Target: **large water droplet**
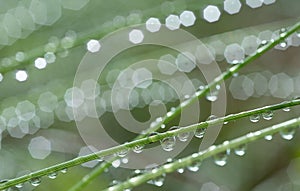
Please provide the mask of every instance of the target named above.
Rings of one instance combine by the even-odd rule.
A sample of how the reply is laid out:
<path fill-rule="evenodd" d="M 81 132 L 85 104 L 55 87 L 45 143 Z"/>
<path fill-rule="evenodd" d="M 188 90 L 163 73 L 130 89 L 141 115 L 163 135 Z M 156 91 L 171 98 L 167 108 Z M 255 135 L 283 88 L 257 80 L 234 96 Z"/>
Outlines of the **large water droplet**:
<path fill-rule="evenodd" d="M 230 150 L 229 147 L 226 151 L 219 153 L 218 152 L 215 156 L 214 154 L 214 163 L 219 166 L 225 166 L 227 163 L 228 155 L 230 154 Z M 223 145 L 225 146 L 229 144 L 229 141 L 224 141 Z"/>
<path fill-rule="evenodd" d="M 234 153 L 239 156 L 241 156 L 245 155 L 246 151 L 246 147 L 248 147 L 244 144 L 243 144 L 241 145 L 240 145 L 234 149 Z"/>
<path fill-rule="evenodd" d="M 207 128 L 197 128 L 194 133 L 195 137 L 200 138 L 200 139 L 203 138 Z"/>
<path fill-rule="evenodd" d="M 294 135 L 296 131 L 296 128 L 294 127 L 290 127 L 292 128 L 285 128 L 283 129 L 279 132 L 281 137 L 286 140 L 290 140 L 293 139 Z"/>
<path fill-rule="evenodd" d="M 179 141 L 184 142 L 186 142 L 188 139 L 190 135 L 190 133 L 188 132 L 183 132 L 185 133 L 180 133 L 176 136 L 178 137 Z"/>
<path fill-rule="evenodd" d="M 148 181 L 147 183 L 150 184 L 154 185 L 158 187 L 159 187 L 163 186 L 165 178 L 166 175 L 164 174 L 161 176 L 157 177 L 154 179 Z M 157 170 L 155 169 L 151 170 L 153 171 Z"/>
<path fill-rule="evenodd" d="M 197 172 L 198 171 L 200 167 L 202 162 L 200 161 L 194 161 L 192 164 L 187 167 L 188 170 L 193 172 Z"/>
<path fill-rule="evenodd" d="M 258 54 L 259 53 L 262 52 L 262 51 L 264 48 L 268 43 L 268 41 L 266 40 L 262 40 L 260 44 L 257 49 Z"/>
<path fill-rule="evenodd" d="M 176 170 L 177 172 L 181 174 L 184 173 L 184 168 L 180 168 Z"/>
<path fill-rule="evenodd" d="M 260 119 L 260 115 L 259 114 L 255 114 L 249 117 L 249 118 L 251 122 L 255 123 L 259 121 Z"/>
<path fill-rule="evenodd" d="M 217 116 L 213 115 L 210 115 L 207 119 L 207 121 L 211 121 L 212 120 L 217 119 Z"/>
<path fill-rule="evenodd" d="M 121 165 L 121 161 L 118 159 L 112 162 L 112 166 L 115 168 L 117 168 Z"/>
<path fill-rule="evenodd" d="M 220 85 L 217 84 L 217 85 L 209 89 L 211 90 L 206 94 L 206 99 L 209 101 L 213 102 L 217 100 L 220 88 Z"/>
<path fill-rule="evenodd" d="M 262 114 L 262 117 L 266 120 L 271 120 L 272 119 L 274 114 L 273 111 L 269 110 L 271 111 L 268 111 Z"/>
<path fill-rule="evenodd" d="M 286 34 L 287 30 L 286 28 L 282 28 L 279 30 L 279 34 L 281 38 L 282 37 Z"/>
<path fill-rule="evenodd" d="M 33 178 L 29 181 L 31 185 L 37 187 L 35 186 L 39 186 L 41 182 L 41 178 L 37 177 L 35 178 Z"/>
<path fill-rule="evenodd" d="M 171 137 L 167 137 L 163 139 L 160 141 L 162 148 L 166 151 L 172 151 L 174 148 L 176 142 L 176 138 L 173 136 Z"/>
<path fill-rule="evenodd" d="M 292 109 L 290 107 L 286 107 L 286 108 L 281 109 L 286 112 L 288 112 Z"/>
<path fill-rule="evenodd" d="M 57 176 L 58 175 L 57 172 L 53 172 L 49 174 L 48 173 L 48 178 L 53 179 L 55 179 Z"/>
<path fill-rule="evenodd" d="M 128 153 L 129 150 L 128 149 L 124 149 L 124 150 L 118 152 L 117 155 L 120 157 L 125 157 Z"/>
<path fill-rule="evenodd" d="M 271 135 L 267 135 L 263 138 L 268 141 L 269 141 L 273 139 L 273 136 Z"/>
<path fill-rule="evenodd" d="M 14 186 L 17 188 L 21 188 L 25 185 L 22 183 L 20 183 Z"/>
<path fill-rule="evenodd" d="M 65 168 L 61 170 L 61 173 L 65 174 L 66 172 L 67 174 L 67 168 Z"/>
<path fill-rule="evenodd" d="M 143 151 L 144 145 L 136 145 L 135 147 L 134 145 L 133 152 L 137 153 L 141 153 Z"/>

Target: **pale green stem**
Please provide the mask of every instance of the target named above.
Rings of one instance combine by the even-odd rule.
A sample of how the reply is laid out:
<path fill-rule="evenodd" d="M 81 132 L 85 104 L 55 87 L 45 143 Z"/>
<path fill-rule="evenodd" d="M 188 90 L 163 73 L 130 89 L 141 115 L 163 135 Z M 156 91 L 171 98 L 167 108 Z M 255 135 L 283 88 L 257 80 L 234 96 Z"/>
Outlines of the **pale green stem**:
<path fill-rule="evenodd" d="M 235 114 L 231 114 L 227 116 L 218 118 L 211 120 L 180 128 L 175 130 L 171 130 L 163 133 L 160 133 L 156 135 L 150 136 L 129 142 L 113 147 L 103 150 L 87 155 L 78 157 L 71 160 L 48 167 L 17 178 L 11 179 L 4 183 L 0 184 L 0 190 L 28 181 L 33 178 L 41 177 L 49 174 L 53 172 L 56 172 L 63 169 L 68 168 L 82 164 L 86 162 L 98 159 L 102 157 L 112 155 L 124 150 L 133 148 L 137 146 L 145 145 L 150 143 L 157 142 L 167 137 L 176 136 L 179 134 L 196 130 L 198 128 L 206 128 L 211 125 L 221 124 L 227 122 L 249 116 L 266 112 L 280 109 L 297 105 L 300 105 L 300 99 L 296 99 L 298 100 L 287 101 L 277 104 L 251 110 L 242 112 Z"/>
<path fill-rule="evenodd" d="M 272 135 L 281 131 L 288 128 L 293 128 L 300 125 L 300 118 L 297 118 L 278 124 L 272 126 L 255 132 L 251 132 L 241 137 L 232 140 L 216 146 L 212 146 L 205 150 L 201 152 L 193 154 L 187 157 L 180 159 L 168 164 L 166 164 L 158 168 L 148 172 L 143 173 L 143 174 L 129 179 L 121 183 L 104 190 L 107 191 L 122 191 L 126 189 L 130 189 L 136 187 L 141 184 L 161 176 L 164 174 L 170 173 L 176 171 L 177 169 L 184 168 L 189 166 L 195 162 L 202 161 L 217 154 L 225 152 L 229 149 L 233 149 L 239 146 L 247 144 L 259 139 L 266 137 L 264 136 Z"/>

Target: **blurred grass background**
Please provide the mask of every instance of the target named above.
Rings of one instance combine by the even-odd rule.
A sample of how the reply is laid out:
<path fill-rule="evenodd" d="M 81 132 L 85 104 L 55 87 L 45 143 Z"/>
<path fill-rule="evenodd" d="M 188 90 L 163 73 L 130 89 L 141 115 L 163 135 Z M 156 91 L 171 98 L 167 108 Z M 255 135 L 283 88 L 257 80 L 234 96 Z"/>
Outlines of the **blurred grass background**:
<path fill-rule="evenodd" d="M 167 176 L 164 185 L 160 188 L 145 184 L 132 190 L 224 190 L 239 191 L 253 190 L 257 191 L 268 190 L 300 190 L 300 164 L 299 160 L 300 154 L 299 145 L 300 139 L 299 132 L 292 141 L 286 142 L 276 135 L 272 141 L 261 140 L 249 145 L 245 156 L 241 157 L 230 155 L 228 164 L 224 167 L 218 167 L 210 160 L 204 161 L 199 172 L 193 173 L 186 170 L 184 174 L 174 173 Z M 74 122 L 66 123 L 57 120 L 50 128 L 41 130 L 34 135 L 27 135 L 21 139 L 12 138 L 4 132 L 2 136 L 2 144 L 0 152 L 0 179 L 12 178 L 25 171 L 33 171 L 76 157 L 79 150 L 84 144 L 79 135 Z M 127 16 L 133 11 L 140 11 L 145 19 L 153 15 L 164 21 L 165 15 L 161 14 L 160 6 L 164 1 L 119 1 L 102 1 L 90 0 L 83 8 L 77 11 L 62 9 L 60 18 L 53 24 L 49 26 L 39 26 L 26 38 L 16 40 L 13 44 L 3 47 L 0 52 L 0 58 L 12 56 L 18 51 L 26 51 L 39 48 L 46 44 L 51 36 L 63 37 L 64 33 L 69 30 L 76 31 L 78 36 L 93 36 L 96 31 L 101 31 L 101 25 L 119 15 Z M 223 12 L 220 21 L 210 24 L 201 19 L 196 20 L 194 27 L 183 28 L 205 42 L 212 40 L 221 40 L 229 44 L 233 42 L 241 43 L 243 37 L 252 34 L 256 35 L 261 31 L 268 29 L 273 30 L 292 24 L 299 19 L 299 12 L 300 2 L 296 0 L 285 1 L 279 0 L 274 4 L 256 9 L 248 8 L 244 2 L 241 11 L 236 15 L 228 15 Z M 50 89 L 62 98 L 64 91 L 72 85 L 74 76 L 79 62 L 86 52 L 84 41 L 82 44 L 70 50 L 68 56 L 64 58 L 57 58 L 56 62 L 45 69 L 38 71 L 31 66 L 26 66 L 30 79 L 25 83 L 20 83 L 13 79 L 14 72 L 5 73 L 5 81 L 0 83 L 1 110 L 25 98 L 35 103 L 40 92 Z M 292 47 L 284 51 L 272 50 L 240 71 L 239 75 L 247 74 L 255 72 L 269 71 L 274 74 L 283 72 L 292 77 L 296 77 L 300 74 L 298 69 L 300 65 L 299 47 Z M 225 125 L 216 143 L 219 143 L 244 134 L 282 121 L 299 115 L 299 107 L 295 107 L 289 112 L 277 111 L 271 121 L 262 121 L 256 124 L 252 123 L 247 119 L 239 120 Z M 35 188 L 27 184 L 22 190 L 67 190 L 83 176 L 92 170 L 79 166 L 68 170 L 65 175 L 59 174 L 55 181 L 43 177 L 41 185 Z M 227 113 L 233 113 L 283 101 L 283 99 L 275 98 L 271 95 L 250 98 L 244 101 L 233 98 L 229 90 L 227 88 Z M 43 160 L 32 159 L 27 149 L 30 139 L 36 136 L 44 136 L 52 142 L 52 151 L 50 156 Z M 148 47 L 146 52 L 140 49 L 129 51 L 127 55 L 121 56 L 112 61 L 107 71 L 129 65 L 132 61 L 131 57 L 141 59 L 146 58 L 153 53 L 153 57 L 159 58 L 163 53 L 155 48 Z M 108 172 L 99 177 L 84 190 L 100 190 L 113 180 L 125 180 L 132 171 L 128 169 L 119 169 L 110 168 Z M 193 10 L 198 18 L 200 14 L 200 9 L 208 3 L 189 0 L 184 2 L 187 10 Z M 119 142 L 128 141 L 128 137 L 136 136 L 126 131 L 121 131 L 121 127 L 116 127 L 119 131 L 111 135 Z M 4 14 L 11 9 L 18 6 L 18 1 L 4 1 L 0 2 L 0 14 Z M 194 137 L 190 144 L 178 157 L 197 151 L 200 141 Z M 210 105 L 204 98 L 200 103 L 202 121 L 209 117 Z M 148 108 L 131 110 L 137 120 L 147 119 Z M 107 112 L 101 118 L 104 124 L 110 124 L 114 119 L 113 113 Z M 223 72 L 228 66 L 226 61 L 218 62 Z M 175 101 L 167 104 L 168 108 L 175 106 L 179 103 Z M 222 1 L 209 1 L 210 4 L 218 4 L 222 7 Z M 199 71 L 195 71 L 188 76 L 200 76 Z M 225 86 L 229 87 L 231 80 L 227 80 Z M 182 12 L 181 8 L 177 7 L 177 13 Z M 291 178 L 290 171 L 295 171 Z M 105 84 L 104 77 L 101 84 Z M 31 3 L 25 0 L 25 4 Z"/>

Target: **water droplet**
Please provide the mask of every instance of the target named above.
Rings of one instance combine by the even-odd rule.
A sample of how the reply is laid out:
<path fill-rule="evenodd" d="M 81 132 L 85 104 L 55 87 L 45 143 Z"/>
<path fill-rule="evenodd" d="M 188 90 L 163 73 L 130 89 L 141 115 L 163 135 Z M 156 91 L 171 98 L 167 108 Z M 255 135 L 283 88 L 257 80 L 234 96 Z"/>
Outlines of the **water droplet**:
<path fill-rule="evenodd" d="M 120 157 L 125 157 L 128 153 L 129 150 L 128 149 L 124 149 L 124 150 L 118 152 L 117 155 Z"/>
<path fill-rule="evenodd" d="M 48 173 L 48 177 L 51 179 L 55 179 L 57 176 L 58 175 L 57 172 L 53 172 L 49 174 Z"/>
<path fill-rule="evenodd" d="M 118 184 L 121 183 L 117 180 L 112 180 L 114 181 L 110 182 L 109 186 L 113 186 Z"/>
<path fill-rule="evenodd" d="M 143 151 L 144 145 L 137 145 L 133 148 L 133 152 L 137 153 L 141 153 Z"/>
<path fill-rule="evenodd" d="M 267 135 L 263 138 L 268 141 L 269 141 L 273 139 L 273 136 L 271 135 Z"/>
<path fill-rule="evenodd" d="M 268 41 L 266 40 L 262 40 L 260 44 L 257 49 L 257 51 L 259 54 L 268 43 Z"/>
<path fill-rule="evenodd" d="M 159 127 L 162 129 L 163 129 L 167 126 L 164 124 L 163 124 Z"/>
<path fill-rule="evenodd" d="M 179 140 L 179 141 L 184 142 L 186 142 L 188 139 L 190 135 L 190 133 L 188 132 L 182 132 L 184 133 L 179 133 L 177 136 Z"/>
<path fill-rule="evenodd" d="M 37 177 L 38 178 L 33 178 L 30 180 L 30 184 L 33 186 L 35 186 L 35 187 L 40 185 L 41 181 L 41 178 Z"/>
<path fill-rule="evenodd" d="M 22 183 L 15 185 L 16 188 L 21 188 L 25 185 Z"/>
<path fill-rule="evenodd" d="M 280 38 L 281 37 L 283 37 L 287 31 L 287 29 L 285 28 L 281 28 L 279 31 Z"/>
<path fill-rule="evenodd" d="M 121 165 L 121 161 L 118 159 L 112 162 L 112 166 L 115 168 L 117 168 Z"/>
<path fill-rule="evenodd" d="M 285 107 L 287 108 L 283 108 L 283 111 L 288 112 L 292 109 L 289 107 Z"/>
<path fill-rule="evenodd" d="M 184 173 L 184 168 L 180 168 L 176 170 L 177 172 L 181 174 Z"/>
<path fill-rule="evenodd" d="M 135 169 L 131 175 L 131 177 L 133 177 L 138 176 L 143 174 L 143 171 L 139 169 L 136 169 L 136 171 Z"/>
<path fill-rule="evenodd" d="M 286 48 L 288 44 L 287 43 L 286 41 L 281 41 L 279 45 L 281 46 L 279 47 Z"/>
<path fill-rule="evenodd" d="M 220 89 L 220 85 L 217 84 L 215 87 L 210 88 L 210 90 L 206 95 L 206 99 L 209 101 L 213 102 L 217 100 L 219 91 Z"/>
<path fill-rule="evenodd" d="M 162 148 L 166 151 L 172 151 L 174 148 L 176 142 L 176 138 L 173 136 L 171 137 L 167 137 L 163 139 L 160 141 Z"/>
<path fill-rule="evenodd" d="M 202 162 L 200 161 L 194 161 L 192 164 L 187 167 L 188 170 L 193 172 L 197 172 L 198 171 L 200 167 Z"/>
<path fill-rule="evenodd" d="M 234 153 L 239 156 L 241 156 L 245 155 L 246 151 L 246 147 L 248 147 L 244 144 L 242 145 L 240 145 L 234 149 Z"/>
<path fill-rule="evenodd" d="M 228 155 L 230 154 L 230 150 L 228 148 L 226 151 L 219 153 L 218 152 L 215 156 L 214 154 L 214 163 L 219 166 L 225 166 L 227 163 Z M 222 144 L 224 145 L 230 143 L 227 141 Z"/>
<path fill-rule="evenodd" d="M 157 177 L 154 179 L 148 181 L 147 183 L 150 184 L 154 185 L 158 187 L 159 187 L 163 186 L 165 178 L 166 175 L 164 174 L 161 176 Z M 155 170 L 157 169 L 154 169 L 151 171 Z"/>
<path fill-rule="evenodd" d="M 167 112 L 166 116 L 167 114 L 167 118 L 168 117 L 172 116 L 174 113 L 174 111 L 170 111 L 168 112 Z"/>
<path fill-rule="evenodd" d="M 61 173 L 65 174 L 66 172 L 67 174 L 67 168 L 65 168 L 61 170 Z"/>
<path fill-rule="evenodd" d="M 200 139 L 203 138 L 207 128 L 197 128 L 194 133 L 195 137 L 200 138 Z"/>
<path fill-rule="evenodd" d="M 217 119 L 217 116 L 213 115 L 210 115 L 207 119 L 207 121 L 211 121 L 212 120 Z"/>
<path fill-rule="evenodd" d="M 271 120 L 272 119 L 274 114 L 273 111 L 269 110 L 271 111 L 268 111 L 262 114 L 262 117 L 266 120 Z"/>
<path fill-rule="evenodd" d="M 259 121 L 260 119 L 260 115 L 259 114 L 255 114 L 249 117 L 249 118 L 251 122 L 255 123 Z"/>
<path fill-rule="evenodd" d="M 286 140 L 290 140 L 293 139 L 294 135 L 296 131 L 296 128 L 294 127 L 290 127 L 292 128 L 285 128 L 283 129 L 279 132 L 281 137 Z"/>
<path fill-rule="evenodd" d="M 121 161 L 123 164 L 127 164 L 129 161 L 130 160 L 126 157 L 124 158 L 122 158 Z"/>

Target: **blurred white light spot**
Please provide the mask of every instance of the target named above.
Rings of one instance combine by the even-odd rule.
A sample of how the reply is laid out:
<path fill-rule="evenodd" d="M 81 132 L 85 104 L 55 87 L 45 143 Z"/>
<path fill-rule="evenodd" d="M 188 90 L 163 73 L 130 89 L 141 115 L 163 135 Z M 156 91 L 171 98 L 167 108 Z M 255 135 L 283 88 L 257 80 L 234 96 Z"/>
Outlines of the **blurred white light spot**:
<path fill-rule="evenodd" d="M 98 52 L 100 50 L 101 46 L 99 42 L 99 41 L 93 39 L 91 40 L 87 43 L 87 50 L 92 53 Z"/>
<path fill-rule="evenodd" d="M 144 36 L 141 30 L 133 29 L 135 30 L 132 30 L 129 34 L 129 41 L 130 41 L 134 44 L 138 44 L 142 42 L 144 38 Z"/>
<path fill-rule="evenodd" d="M 269 89 L 271 93 L 274 97 L 283 98 L 285 98 L 284 99 L 288 97 L 294 92 L 294 88 L 293 79 L 290 78 L 287 74 L 283 73 L 278 73 L 280 74 L 273 75 L 270 80 L 269 83 Z"/>
<path fill-rule="evenodd" d="M 241 4 L 239 0 L 225 0 L 224 3 L 224 9 L 227 13 L 231 14 L 235 14 L 239 12 L 241 8 Z"/>
<path fill-rule="evenodd" d="M 202 64 L 208 64 L 212 63 L 215 59 L 214 53 L 208 49 L 208 48 L 203 45 L 198 45 L 196 49 L 195 54 L 196 57 L 198 62 Z"/>
<path fill-rule="evenodd" d="M 52 112 L 56 107 L 58 103 L 58 99 L 56 95 L 55 95 L 51 92 L 47 91 L 49 92 L 45 92 L 40 95 L 38 100 L 38 104 L 40 109 L 41 110 L 45 112 Z"/>
<path fill-rule="evenodd" d="M 28 149 L 32 157 L 36 159 L 45 159 L 51 152 L 51 142 L 45 138 L 41 136 L 32 138 L 28 146 Z"/>
<path fill-rule="evenodd" d="M 195 57 L 191 54 L 187 52 L 183 54 L 183 53 L 178 54 L 178 55 L 175 62 L 179 71 L 186 72 L 191 72 L 196 66 L 195 61 Z"/>
<path fill-rule="evenodd" d="M 169 54 L 166 54 L 168 55 L 161 56 L 158 62 L 158 66 L 159 70 L 162 74 L 170 75 L 174 74 L 177 70 L 177 65 L 176 67 L 175 62 L 176 58 L 173 56 Z"/>
<path fill-rule="evenodd" d="M 95 80 L 91 79 L 87 79 L 89 80 L 84 80 L 81 84 L 81 89 L 83 92 L 86 100 L 87 99 L 94 99 L 99 96 L 100 92 L 100 87 L 98 83 Z"/>
<path fill-rule="evenodd" d="M 206 21 L 211 22 L 215 22 L 219 20 L 221 13 L 218 8 L 218 7 L 211 5 L 207 6 L 203 11 L 203 16 Z"/>
<path fill-rule="evenodd" d="M 180 20 L 182 24 L 183 25 L 187 27 L 194 25 L 196 18 L 193 12 L 191 11 L 183 11 L 180 15 Z"/>
<path fill-rule="evenodd" d="M 15 75 L 16 79 L 17 80 L 21 82 L 26 81 L 28 77 L 28 76 L 27 72 L 23 70 L 18 70 L 20 71 L 17 71 Z"/>
<path fill-rule="evenodd" d="M 243 39 L 241 46 L 242 46 L 244 50 L 246 55 L 250 55 L 256 52 L 258 47 L 260 43 L 260 41 L 256 36 L 252 35 L 250 36 L 248 36 Z"/>
<path fill-rule="evenodd" d="M 140 88 L 147 88 L 150 84 L 151 86 L 152 80 L 152 73 L 150 71 L 145 68 L 140 68 L 136 70 L 135 70 L 132 76 L 132 80 L 135 86 L 139 87 Z"/>
<path fill-rule="evenodd" d="M 248 99 L 249 97 L 253 95 L 254 91 L 254 84 L 252 80 L 246 76 L 242 75 L 243 76 L 238 76 L 234 78 L 232 78 L 232 80 L 230 84 L 229 89 L 232 95 L 235 99 L 244 100 Z"/>
<path fill-rule="evenodd" d="M 181 21 L 180 20 L 178 16 L 176 15 L 170 15 L 166 18 L 165 23 L 166 27 L 171 30 L 175 30 L 180 28 Z"/>
<path fill-rule="evenodd" d="M 24 101 L 22 101 L 17 104 L 16 109 L 16 113 L 18 117 L 18 118 L 22 119 L 20 120 L 28 121 L 34 117 L 35 115 L 35 105 L 30 102 L 31 101 L 26 100 Z"/>
<path fill-rule="evenodd" d="M 45 59 L 46 58 L 37 58 L 34 63 L 36 68 L 40 69 L 44 69 L 46 67 L 47 63 Z"/>
<path fill-rule="evenodd" d="M 224 57 L 225 57 L 227 62 L 231 64 L 237 64 L 243 61 L 245 57 L 245 53 L 243 48 L 238 44 L 234 43 L 235 44 L 231 44 L 226 47 L 224 53 Z"/>
<path fill-rule="evenodd" d="M 76 87 L 71 87 L 73 88 L 70 88 L 65 92 L 64 99 L 67 105 L 72 108 L 77 108 L 83 104 L 84 100 L 84 94 L 82 90 Z"/>
<path fill-rule="evenodd" d="M 56 57 L 54 53 L 52 52 L 47 52 L 44 56 L 44 58 L 48 64 L 54 63 L 56 59 Z"/>
<path fill-rule="evenodd" d="M 155 32 L 159 31 L 159 30 L 161 26 L 161 24 L 158 18 L 152 18 L 154 17 L 150 18 L 146 21 L 146 29 L 151 32 Z"/>
<path fill-rule="evenodd" d="M 250 7 L 253 8 L 257 8 L 262 6 L 263 2 L 263 0 L 246 0 L 246 4 Z"/>

